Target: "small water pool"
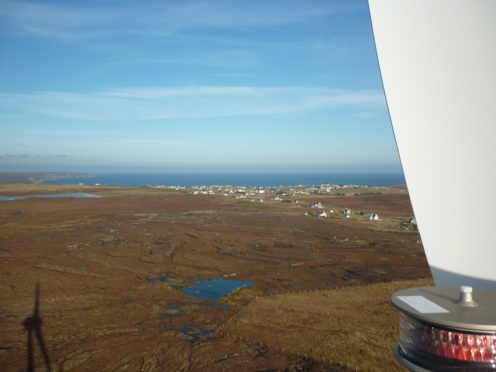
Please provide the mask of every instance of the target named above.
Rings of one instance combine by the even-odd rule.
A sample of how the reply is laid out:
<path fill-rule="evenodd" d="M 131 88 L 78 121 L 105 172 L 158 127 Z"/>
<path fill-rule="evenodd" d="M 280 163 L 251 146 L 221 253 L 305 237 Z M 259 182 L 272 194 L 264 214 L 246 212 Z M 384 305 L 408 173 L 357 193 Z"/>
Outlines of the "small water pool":
<path fill-rule="evenodd" d="M 29 198 L 65 198 L 63 197 L 72 198 L 98 198 L 101 196 L 96 195 L 80 193 L 65 193 L 63 194 L 54 194 L 38 195 L 34 195 L 12 196 L 0 196 L 0 201 L 7 200 L 13 200 Z"/>
<path fill-rule="evenodd" d="M 172 329 L 188 337 L 189 339 L 185 341 L 187 342 L 194 343 L 200 340 L 200 337 L 208 334 L 213 332 L 213 330 L 207 330 L 203 328 L 199 327 L 191 328 L 176 328 L 172 327 L 171 329 Z"/>
<path fill-rule="evenodd" d="M 245 287 L 253 287 L 253 283 L 249 282 L 244 282 L 236 280 L 228 280 L 221 278 L 216 279 L 208 280 L 196 280 L 194 281 L 196 285 L 190 287 L 186 287 L 182 288 L 182 292 L 190 296 L 204 299 L 208 300 L 217 301 L 227 296 L 231 292 L 237 289 Z"/>
<path fill-rule="evenodd" d="M 198 298 L 206 301 L 196 301 L 180 305 L 168 305 L 159 304 L 159 306 L 167 310 L 162 315 L 163 320 L 174 318 L 183 318 L 183 325 L 185 316 L 191 318 L 185 323 L 192 323 L 196 313 L 203 313 L 213 311 L 224 311 L 229 309 L 229 305 L 217 302 L 225 297 L 234 290 L 246 287 L 253 287 L 253 283 L 220 278 L 210 280 L 180 281 L 165 277 L 157 277 L 146 279 L 150 282 L 168 282 L 183 293 L 190 296 Z M 194 343 L 200 341 L 201 338 L 210 334 L 214 330 L 204 328 L 199 325 L 191 324 L 191 327 L 183 327 L 171 326 L 166 320 L 165 327 L 175 331 L 187 337 L 186 342 Z M 206 339 L 216 339 L 214 335 Z M 176 322 L 171 324 L 178 324 Z"/>
<path fill-rule="evenodd" d="M 145 279 L 149 282 L 168 282 L 173 281 L 172 279 L 165 277 L 159 277 L 155 278 L 151 278 Z"/>

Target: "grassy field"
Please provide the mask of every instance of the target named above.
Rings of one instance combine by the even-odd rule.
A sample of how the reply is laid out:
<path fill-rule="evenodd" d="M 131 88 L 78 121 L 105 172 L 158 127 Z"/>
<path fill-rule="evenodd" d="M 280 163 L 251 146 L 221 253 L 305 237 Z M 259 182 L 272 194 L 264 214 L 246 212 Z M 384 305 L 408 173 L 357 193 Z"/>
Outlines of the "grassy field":
<path fill-rule="evenodd" d="M 272 209 L 272 207 L 264 204 L 262 203 L 249 201 L 243 200 L 245 201 L 239 201 L 235 204 L 242 206 L 256 209 L 265 210 Z"/>
<path fill-rule="evenodd" d="M 408 194 L 384 189 L 378 194 L 336 196 L 295 194 L 287 196 L 300 202 L 285 203 L 271 199 L 275 191 L 266 190 L 263 203 L 236 199 L 234 195 L 193 195 L 193 189 L 179 190 L 128 187 L 31 184 L 25 185 L 0 185 L 0 196 L 68 193 L 88 193 L 104 196 L 100 198 L 29 198 L 0 202 L 0 322 L 2 326 L 0 354 L 0 371 L 12 372 L 26 370 L 26 356 L 29 352 L 23 322 L 32 315 L 36 282 L 40 283 L 39 312 L 43 319 L 42 330 L 54 371 L 78 372 L 95 371 L 279 371 L 389 371 L 396 365 L 391 356 L 391 346 L 397 340 L 398 315 L 389 304 L 390 294 L 399 288 L 428 284 L 424 282 L 399 282 L 427 277 L 430 270 L 416 232 L 401 229 L 400 224 L 413 215 Z M 236 290 L 217 303 L 183 293 L 179 287 L 198 280 L 220 279 L 248 282 L 254 286 Z M 334 218 L 319 218 L 305 215 L 311 202 L 321 202 Z M 34 347 L 35 370 L 46 370 L 40 348 Z M 379 213 L 382 221 L 368 221 L 359 211 Z M 344 207 L 353 210 L 351 218 L 343 218 Z M 328 290 L 337 286 L 349 289 Z"/>
<path fill-rule="evenodd" d="M 403 371 L 401 366 L 394 359 L 391 353 L 392 345 L 399 340 L 399 314 L 390 304 L 391 294 L 404 288 L 434 285 L 430 279 L 410 281 L 398 281 L 365 286 L 307 292 L 260 297 L 252 301 L 236 320 L 230 323 L 223 332 L 237 338 L 260 342 L 280 351 L 340 365 L 351 370 L 368 371 Z"/>

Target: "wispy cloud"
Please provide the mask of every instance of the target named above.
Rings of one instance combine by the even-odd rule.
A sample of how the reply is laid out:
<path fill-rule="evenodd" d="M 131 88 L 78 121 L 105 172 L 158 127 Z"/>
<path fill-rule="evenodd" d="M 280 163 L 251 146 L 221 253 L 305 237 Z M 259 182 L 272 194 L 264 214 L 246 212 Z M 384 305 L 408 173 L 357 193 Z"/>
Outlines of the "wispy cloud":
<path fill-rule="evenodd" d="M 80 3 L 68 2 L 59 3 L 18 1 L 1 1 L 0 17 L 4 19 L 2 30 L 24 34 L 68 40 L 90 38 L 120 34 L 141 34 L 161 36 L 170 35 L 183 30 L 210 28 L 233 28 L 256 27 L 309 22 L 316 17 L 323 17 L 333 13 L 348 12 L 363 8 L 363 4 L 356 2 L 336 2 L 331 6 L 322 6 L 317 2 L 293 3 L 289 7 L 286 1 L 218 1 L 212 2 L 190 1 L 147 2 L 146 8 L 138 3 L 120 2 L 119 8 L 108 6 L 104 3 L 84 2 Z"/>
<path fill-rule="evenodd" d="M 64 159 L 73 158 L 73 156 L 66 154 L 62 154 L 40 155 L 36 155 L 24 153 L 20 154 L 0 154 L 0 161 L 24 160 L 29 159 Z"/>
<path fill-rule="evenodd" d="M 256 67 L 260 65 L 261 56 L 257 52 L 250 50 L 246 50 L 237 48 L 239 49 L 229 49 L 212 52 L 202 52 L 199 57 L 194 50 L 192 55 L 175 56 L 174 58 L 148 57 L 124 58 L 126 59 L 112 62 L 113 65 L 132 64 L 148 64 L 171 65 L 181 65 L 217 67 L 219 68 L 236 70 L 252 68 Z"/>
<path fill-rule="evenodd" d="M 149 139 L 127 139 L 129 140 L 116 141 L 120 144 L 126 145 L 151 146 L 176 146 L 190 144 L 192 143 L 192 141 L 178 140 L 169 140 Z"/>
<path fill-rule="evenodd" d="M 353 113 L 353 116 L 363 119 L 367 119 L 371 118 L 376 117 L 381 114 L 381 112 L 375 111 L 365 111 L 363 112 L 357 112 Z"/>
<path fill-rule="evenodd" d="M 28 112 L 62 118 L 88 120 L 106 120 L 129 121 L 159 119 L 225 117 L 232 116 L 277 115 L 323 110 L 335 107 L 349 106 L 359 111 L 374 109 L 383 109 L 385 106 L 383 93 L 379 91 L 348 91 L 326 88 L 292 87 L 249 87 L 245 86 L 229 87 L 201 86 L 203 87 L 183 87 L 169 88 L 151 87 L 120 89 L 90 93 L 42 92 L 27 94 L 0 94 L 0 106 L 11 111 Z"/>
<path fill-rule="evenodd" d="M 0 154 L 0 160 L 9 160 L 26 159 L 31 157 L 31 155 L 27 154 Z"/>
<path fill-rule="evenodd" d="M 83 9 L 77 9 L 65 6 L 64 7 L 47 4 L 17 1 L 3 1 L 0 10 L 0 16 L 3 20 L 2 32 L 11 32 L 42 37 L 51 37 L 59 39 L 78 39 L 97 35 L 93 26 L 97 24 L 104 24 L 105 20 L 109 21 L 108 17 L 101 13 L 95 10 Z"/>

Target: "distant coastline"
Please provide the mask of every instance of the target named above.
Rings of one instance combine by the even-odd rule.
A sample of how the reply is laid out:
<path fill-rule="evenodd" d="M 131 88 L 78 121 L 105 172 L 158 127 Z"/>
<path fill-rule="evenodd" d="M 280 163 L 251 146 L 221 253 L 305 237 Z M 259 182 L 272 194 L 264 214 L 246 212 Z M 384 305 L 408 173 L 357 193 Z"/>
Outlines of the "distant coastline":
<path fill-rule="evenodd" d="M 126 186 L 183 186 L 187 187 L 196 186 L 230 185 L 237 186 L 260 187 L 291 186 L 303 185 L 332 184 L 369 186 L 386 186 L 405 185 L 405 180 L 403 174 L 372 174 L 358 173 L 354 174 L 348 173 L 140 173 L 104 173 L 95 174 L 90 177 L 59 177 L 51 179 L 45 179 L 42 183 L 61 184 L 72 184 Z"/>
<path fill-rule="evenodd" d="M 60 179 L 76 179 L 83 178 L 88 179 L 94 176 L 88 173 L 68 172 L 0 172 L 0 183 L 42 183 L 46 181 L 52 181 Z"/>

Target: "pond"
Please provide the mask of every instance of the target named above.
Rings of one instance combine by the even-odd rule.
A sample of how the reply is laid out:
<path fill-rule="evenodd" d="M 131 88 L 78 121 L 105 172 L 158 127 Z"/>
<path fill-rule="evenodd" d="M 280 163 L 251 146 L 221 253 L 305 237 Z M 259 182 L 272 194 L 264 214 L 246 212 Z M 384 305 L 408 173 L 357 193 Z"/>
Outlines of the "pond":
<path fill-rule="evenodd" d="M 99 198 L 100 196 L 90 194 L 76 193 L 66 193 L 64 194 L 54 194 L 38 195 L 34 195 L 12 196 L 0 196 L 0 201 L 7 200 L 13 200 L 29 198 L 61 198 L 65 197 L 72 198 Z"/>
<path fill-rule="evenodd" d="M 164 323 L 166 328 L 177 332 L 187 337 L 184 341 L 192 343 L 198 342 L 202 337 L 214 332 L 208 327 L 204 328 L 200 325 L 188 324 L 193 322 L 194 317 L 193 313 L 203 313 L 213 311 L 224 311 L 229 309 L 229 305 L 217 302 L 225 297 L 234 290 L 246 287 L 253 287 L 253 283 L 236 280 L 231 280 L 220 278 L 209 280 L 179 281 L 175 279 L 164 276 L 149 278 L 146 280 L 153 283 L 162 282 L 167 282 L 175 288 L 187 295 L 198 298 L 206 301 L 192 302 L 180 305 L 158 305 L 166 310 L 162 315 L 163 320 L 180 317 L 191 317 L 185 322 L 190 326 L 183 327 L 173 326 L 168 323 Z M 206 339 L 215 339 L 215 336 L 212 335 Z"/>
<path fill-rule="evenodd" d="M 194 282 L 196 285 L 190 287 L 186 287 L 182 288 L 182 292 L 190 296 L 204 299 L 208 300 L 217 301 L 227 296 L 231 292 L 237 289 L 245 287 L 253 287 L 253 283 L 249 282 L 244 282 L 236 280 L 229 280 L 221 278 L 216 279 L 208 280 L 195 280 Z"/>

